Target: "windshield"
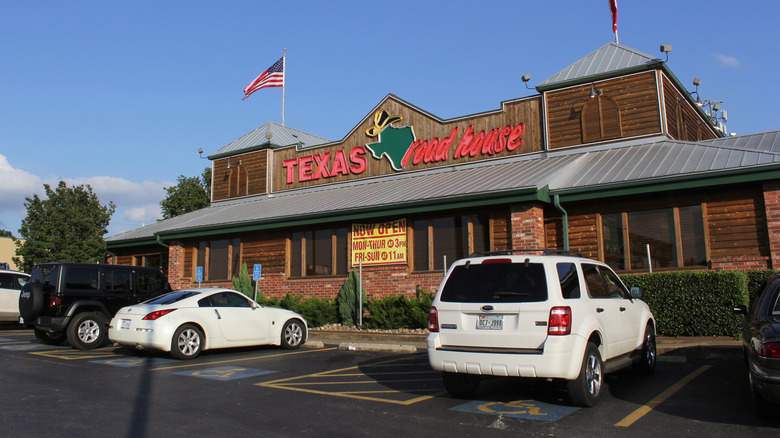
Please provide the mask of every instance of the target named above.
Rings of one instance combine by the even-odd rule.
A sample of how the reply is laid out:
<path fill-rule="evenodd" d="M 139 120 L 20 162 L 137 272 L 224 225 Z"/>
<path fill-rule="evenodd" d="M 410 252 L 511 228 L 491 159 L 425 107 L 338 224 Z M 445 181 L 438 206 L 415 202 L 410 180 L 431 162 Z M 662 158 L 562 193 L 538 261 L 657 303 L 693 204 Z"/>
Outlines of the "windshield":
<path fill-rule="evenodd" d="M 543 264 L 505 263 L 480 264 L 461 265 L 454 268 L 444 287 L 441 297 L 441 301 L 452 302 L 480 303 L 503 302 L 509 303 L 546 301 L 548 293 L 545 278 L 545 272 Z"/>

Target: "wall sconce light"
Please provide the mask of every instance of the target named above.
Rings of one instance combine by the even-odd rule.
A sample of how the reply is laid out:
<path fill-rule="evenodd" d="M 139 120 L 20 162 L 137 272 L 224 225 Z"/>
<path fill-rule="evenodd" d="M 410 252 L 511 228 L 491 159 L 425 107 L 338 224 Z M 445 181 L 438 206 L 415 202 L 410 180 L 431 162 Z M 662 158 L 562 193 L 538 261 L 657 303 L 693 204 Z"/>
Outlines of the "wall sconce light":
<path fill-rule="evenodd" d="M 230 160 L 230 158 L 228 158 L 226 168 L 230 169 L 232 166 Z"/>
<path fill-rule="evenodd" d="M 672 51 L 672 45 L 667 44 L 663 44 L 660 46 L 660 50 L 661 52 L 666 54 L 666 62 L 668 62 L 668 53 Z"/>
<path fill-rule="evenodd" d="M 527 85 L 531 78 L 531 76 L 530 74 L 526 74 L 521 77 L 522 82 L 525 84 L 525 85 L 527 89 L 534 89 L 530 87 Z"/>
<path fill-rule="evenodd" d="M 589 93 L 590 98 L 594 98 L 594 97 L 602 95 L 602 90 L 600 89 L 595 89 L 594 85 L 595 84 L 591 83 L 591 87 L 590 94 Z"/>

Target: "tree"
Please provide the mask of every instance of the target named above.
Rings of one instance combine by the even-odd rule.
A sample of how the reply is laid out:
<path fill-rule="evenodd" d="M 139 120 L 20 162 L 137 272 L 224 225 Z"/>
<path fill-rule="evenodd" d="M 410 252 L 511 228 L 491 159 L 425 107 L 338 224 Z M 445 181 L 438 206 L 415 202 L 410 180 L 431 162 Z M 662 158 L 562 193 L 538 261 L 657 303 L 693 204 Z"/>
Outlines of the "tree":
<path fill-rule="evenodd" d="M 175 186 L 165 188 L 167 195 L 160 203 L 162 210 L 163 218 L 167 219 L 204 208 L 210 206 L 211 168 L 206 168 L 203 172 L 201 177 L 186 177 L 182 174 L 177 178 L 178 184 Z"/>
<path fill-rule="evenodd" d="M 53 191 L 48 184 L 44 184 L 47 199 L 41 199 L 36 195 L 24 198 L 28 216 L 23 220 L 19 232 L 24 242 L 17 247 L 15 262 L 23 271 L 30 272 L 33 266 L 38 263 L 57 261 L 72 262 L 104 262 L 106 245 L 103 237 L 107 232 L 108 224 L 117 206 L 112 202 L 105 206 L 101 204 L 97 196 L 89 185 L 69 187 L 62 180 Z"/>
<path fill-rule="evenodd" d="M 0 237 L 13 237 L 13 235 L 11 231 L 0 229 Z"/>

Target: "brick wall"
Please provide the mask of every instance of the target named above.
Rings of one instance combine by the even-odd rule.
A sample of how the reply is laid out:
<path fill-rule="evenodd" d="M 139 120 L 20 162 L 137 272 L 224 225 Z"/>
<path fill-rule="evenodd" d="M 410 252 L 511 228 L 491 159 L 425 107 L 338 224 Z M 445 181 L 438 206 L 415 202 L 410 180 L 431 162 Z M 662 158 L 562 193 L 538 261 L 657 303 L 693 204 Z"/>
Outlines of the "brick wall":
<path fill-rule="evenodd" d="M 715 270 L 761 270 L 770 269 L 770 260 L 766 257 L 738 257 L 734 258 L 724 258 L 712 260 L 710 265 L 710 269 Z"/>
<path fill-rule="evenodd" d="M 512 245 L 512 249 L 542 249 L 546 247 L 545 237 L 544 216 L 544 212 L 543 208 L 535 204 L 521 204 L 513 206 L 511 210 L 511 223 Z"/>
<path fill-rule="evenodd" d="M 772 269 L 780 269 L 780 181 L 765 182 L 763 187 L 765 211 L 766 215 L 770 254 L 770 263 Z"/>
<path fill-rule="evenodd" d="M 175 241 L 169 242 L 168 253 L 168 280 L 171 286 L 174 290 L 178 290 L 192 287 L 192 285 L 189 278 L 185 278 L 183 273 L 184 265 L 184 249 L 181 242 Z"/>

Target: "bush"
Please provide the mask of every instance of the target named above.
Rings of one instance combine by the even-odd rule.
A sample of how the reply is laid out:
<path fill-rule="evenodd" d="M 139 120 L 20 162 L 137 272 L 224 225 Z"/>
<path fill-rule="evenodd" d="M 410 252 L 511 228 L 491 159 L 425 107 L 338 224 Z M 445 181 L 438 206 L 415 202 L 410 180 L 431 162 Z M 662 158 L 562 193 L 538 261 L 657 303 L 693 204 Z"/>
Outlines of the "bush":
<path fill-rule="evenodd" d="M 365 290 L 360 288 L 359 279 L 356 271 L 353 269 L 339 292 L 336 299 L 339 317 L 342 324 L 346 326 L 356 326 L 358 321 L 358 289 L 362 290 L 363 298 L 362 303 L 366 305 L 366 295 Z"/>
<path fill-rule="evenodd" d="M 433 295 L 418 289 L 417 292 L 418 297 L 409 299 L 402 295 L 389 296 L 382 299 L 370 299 L 367 308 L 369 313 L 364 322 L 365 328 L 382 329 L 397 329 L 401 328 L 418 329 L 423 329 L 428 327 L 428 318 L 431 305 L 433 299 Z"/>
<path fill-rule="evenodd" d="M 247 263 L 244 263 L 241 267 L 238 277 L 232 277 L 232 281 L 233 289 L 242 293 L 251 299 L 253 299 L 255 290 L 254 282 L 248 273 Z M 259 292 L 258 302 L 262 296 Z"/>
<path fill-rule="evenodd" d="M 657 325 L 657 334 L 665 336 L 740 336 L 739 324 L 741 317 L 733 312 L 734 306 L 748 303 L 748 275 L 740 271 L 684 271 L 682 272 L 665 272 L 649 274 L 624 274 L 620 277 L 628 287 L 639 286 L 643 288 L 645 293 L 643 299 L 654 313 Z"/>

